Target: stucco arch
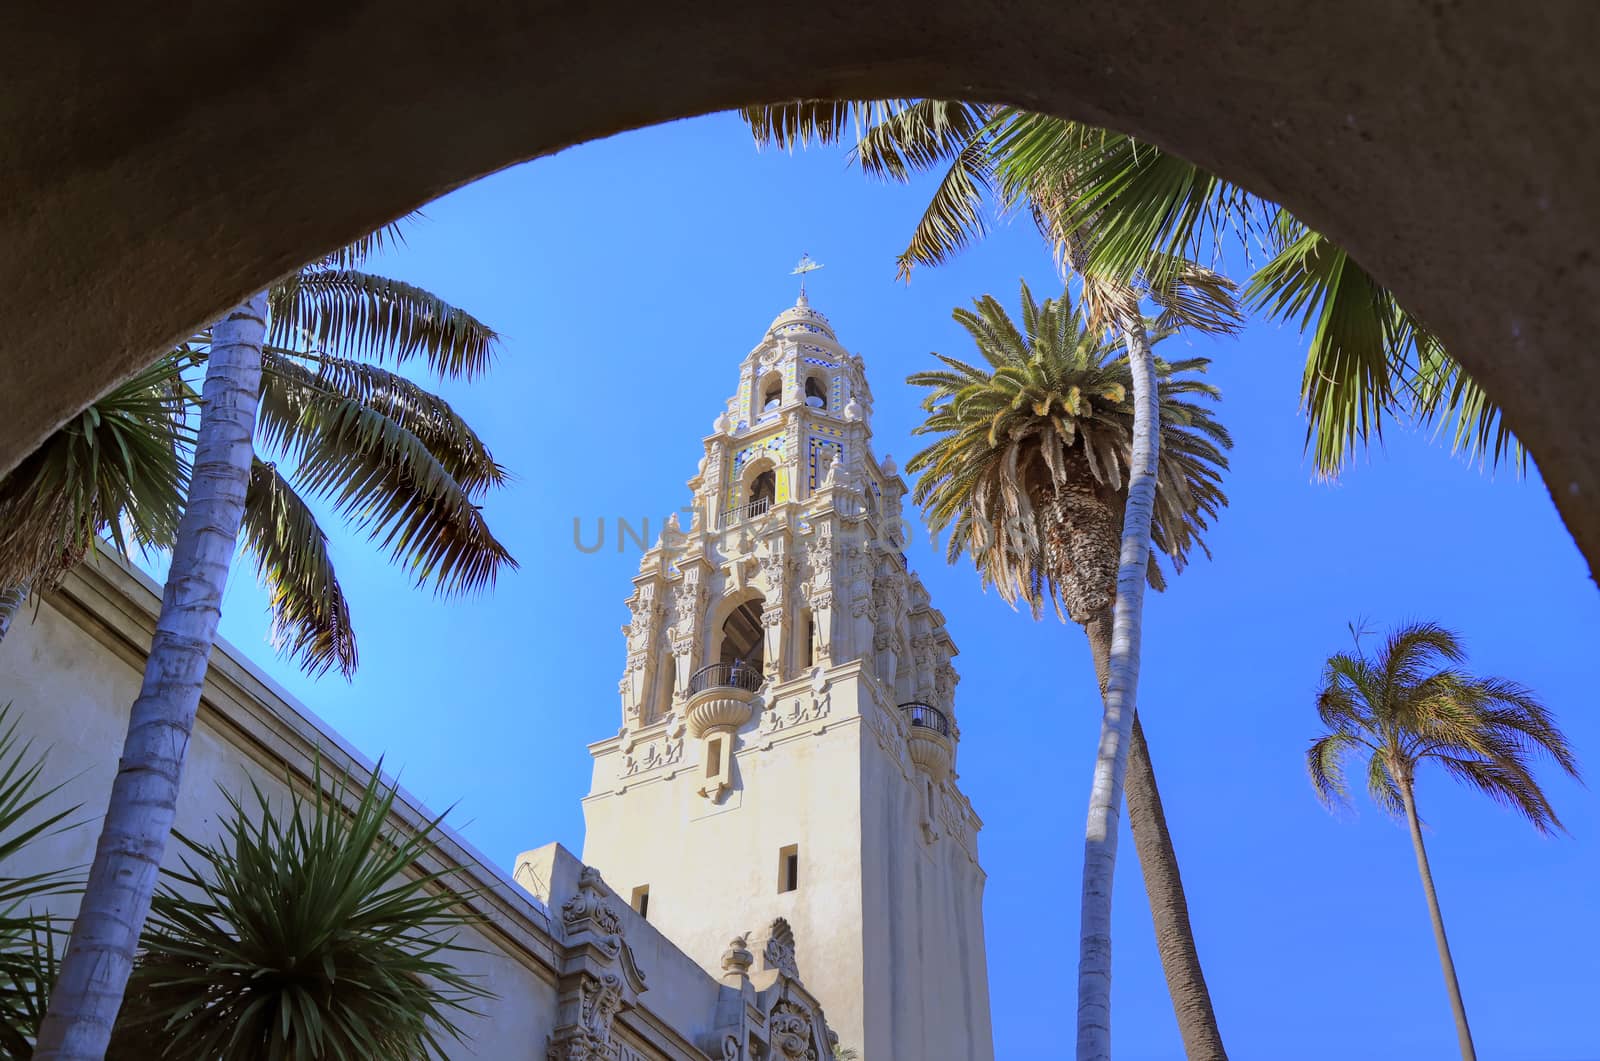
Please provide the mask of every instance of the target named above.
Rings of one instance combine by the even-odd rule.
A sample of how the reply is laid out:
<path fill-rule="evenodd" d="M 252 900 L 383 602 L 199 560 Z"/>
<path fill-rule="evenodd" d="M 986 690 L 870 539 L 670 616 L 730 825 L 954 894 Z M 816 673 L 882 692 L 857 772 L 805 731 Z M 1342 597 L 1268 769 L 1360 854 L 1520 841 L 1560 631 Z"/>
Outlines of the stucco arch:
<path fill-rule="evenodd" d="M 155 20 L 136 8 L 25 5 L 7 19 L 10 60 L 0 125 L 0 469 L 164 345 L 290 268 L 469 180 L 518 161 L 633 127 L 755 101 L 809 95 L 926 95 L 1012 102 L 1137 133 L 1283 202 L 1337 239 L 1435 327 L 1460 359 L 1494 391 L 1541 464 L 1563 515 L 1591 562 L 1600 557 L 1600 364 L 1590 350 L 1600 330 L 1600 196 L 1600 78 L 1589 54 L 1600 35 L 1600 6 L 1589 0 L 1551 0 L 1506 14 L 1500 5 L 1359 0 L 1341 5 L 1254 0 L 1204 10 L 1172 0 L 1103 4 L 1024 0 L 998 7 L 955 0 L 874 0 L 806 6 L 714 0 L 688 7 L 623 0 L 611 4 L 387 3 L 358 6 L 287 2 L 174 8 Z"/>

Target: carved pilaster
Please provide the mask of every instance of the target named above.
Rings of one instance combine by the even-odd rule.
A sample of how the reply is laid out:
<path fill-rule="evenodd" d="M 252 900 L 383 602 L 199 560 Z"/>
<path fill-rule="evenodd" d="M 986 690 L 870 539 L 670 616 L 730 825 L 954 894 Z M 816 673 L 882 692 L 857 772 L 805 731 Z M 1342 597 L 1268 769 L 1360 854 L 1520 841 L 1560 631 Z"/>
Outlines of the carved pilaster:
<path fill-rule="evenodd" d="M 617 1054 L 611 1031 L 618 1013 L 637 1004 L 639 994 L 647 988 L 644 978 L 623 935 L 622 919 L 610 905 L 610 893 L 596 870 L 586 866 L 580 871 L 577 891 L 562 905 L 563 957 L 558 990 L 557 1025 L 547 1045 L 546 1061 L 611 1061 Z"/>

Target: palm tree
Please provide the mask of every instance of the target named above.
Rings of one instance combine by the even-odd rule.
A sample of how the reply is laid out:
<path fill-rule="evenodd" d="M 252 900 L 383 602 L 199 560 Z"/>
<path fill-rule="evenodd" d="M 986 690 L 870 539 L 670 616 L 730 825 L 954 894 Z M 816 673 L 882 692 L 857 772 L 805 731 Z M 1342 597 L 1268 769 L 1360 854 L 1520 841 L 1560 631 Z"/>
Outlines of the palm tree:
<path fill-rule="evenodd" d="M 1244 286 L 1252 308 L 1310 335 L 1300 397 L 1308 418 L 1307 448 L 1319 473 L 1333 478 L 1392 416 L 1451 432 L 1453 448 L 1492 466 L 1506 459 L 1521 470 L 1527 458 L 1493 401 L 1447 352 L 1439 338 L 1343 249 L 1281 208 L 1187 161 L 1121 134 L 1010 107 L 932 100 L 837 101 L 809 99 L 742 110 L 759 142 L 785 145 L 842 140 L 854 129 L 853 160 L 870 176 L 901 183 L 930 168 L 943 170 L 935 193 L 898 260 L 901 273 L 943 262 L 988 232 L 989 199 L 997 199 L 1000 213 L 1018 206 L 1029 190 L 1067 179 L 1070 193 L 1065 215 L 1095 231 L 1086 268 L 1103 279 L 1171 281 L 1161 262 L 1186 268 L 1191 260 L 1220 257 L 1222 247 L 1236 245 L 1249 258 L 1264 249 L 1269 253 Z"/>
<path fill-rule="evenodd" d="M 129 1003 L 117 1023 L 109 1056 L 214 1061 L 306 1061 L 325 1057 L 420 1059 L 444 1055 L 440 1037 L 462 1038 L 452 1014 L 471 1013 L 472 1000 L 494 997 L 476 978 L 457 971 L 449 959 L 470 949 L 454 941 L 455 931 L 473 921 L 450 882 L 451 871 L 418 874 L 414 867 L 435 849 L 441 817 L 405 832 L 390 824 L 397 788 L 381 781 L 381 762 L 356 794 L 346 778 L 324 790 L 320 768 L 312 776 L 310 800 L 296 794 L 278 807 L 252 782 L 253 819 L 239 799 L 224 792 L 232 811 L 222 825 L 222 842 L 207 844 L 177 834 L 187 856 L 156 897 L 133 974 Z"/>
<path fill-rule="evenodd" d="M 185 394 L 180 357 L 169 354 L 106 395 L 60 429 L 0 482 L 0 641 L 30 593 L 49 589 L 86 555 L 99 535 L 108 534 L 120 552 L 127 553 L 129 535 L 143 548 L 170 547 L 176 531 L 189 470 L 182 451 L 193 435 L 185 431 Z"/>
<path fill-rule="evenodd" d="M 991 295 L 953 314 L 972 338 L 987 368 L 939 355 L 945 369 L 914 374 L 908 382 L 930 389 L 923 405 L 929 416 L 916 432 L 936 439 L 908 462 L 907 470 L 918 475 L 913 496 L 935 531 L 952 530 L 946 557 L 952 562 L 970 553 L 984 581 L 1010 602 L 1025 601 L 1038 617 L 1047 601 L 1086 630 L 1103 694 L 1111 685 L 1116 601 L 1126 590 L 1117 583 L 1135 437 L 1132 360 L 1104 332 L 1091 328 L 1067 295 L 1037 303 L 1025 283 L 1021 286 L 1021 328 Z M 1178 572 L 1195 548 L 1204 549 L 1202 533 L 1227 501 L 1219 485 L 1231 439 L 1206 406 L 1217 399 L 1216 389 L 1196 378 L 1209 361 L 1155 362 L 1161 434 L 1150 539 Z M 1137 715 L 1130 720 L 1128 807 L 1171 990 L 1189 1057 L 1225 1057 L 1189 924 L 1186 900 Z M 1159 563 L 1151 555 L 1139 569 L 1158 590 L 1166 585 Z"/>
<path fill-rule="evenodd" d="M 333 342 L 357 356 L 401 362 L 422 355 L 436 373 L 470 377 L 488 365 L 496 336 L 474 318 L 411 286 L 362 273 L 353 267 L 384 238 L 380 234 L 312 266 L 242 304 L 189 347 L 203 350 L 206 370 L 187 501 L 176 532 L 163 604 L 87 887 L 40 1039 L 40 1058 L 97 1058 L 103 1054 L 123 994 L 174 814 L 183 760 L 220 614 L 221 598 L 241 530 L 273 592 L 274 614 L 291 650 L 314 672 L 338 661 L 347 674 L 356 661 L 347 610 L 318 523 L 287 479 L 255 455 L 257 408 L 263 441 L 281 446 L 295 461 L 302 488 L 331 500 L 339 512 L 409 566 L 419 584 L 431 581 L 444 593 L 486 587 L 510 557 L 489 532 L 473 499 L 504 476 L 477 439 L 442 402 L 389 373 L 324 351 Z"/>
<path fill-rule="evenodd" d="M 1445 773 L 1523 815 L 1542 834 L 1562 827 L 1548 798 L 1533 775 L 1530 759 L 1541 753 L 1550 757 L 1569 777 L 1578 778 L 1577 761 L 1548 709 L 1523 685 L 1501 678 L 1476 676 L 1465 670 L 1466 653 L 1457 635 L 1435 624 L 1418 622 L 1396 628 L 1375 657 L 1368 657 L 1357 642 L 1355 653 L 1337 653 L 1327 660 L 1315 702 L 1324 733 L 1311 742 L 1306 759 L 1318 798 L 1331 807 L 1349 802 L 1344 763 L 1349 756 L 1366 757 L 1366 788 L 1376 804 L 1388 813 L 1405 817 L 1410 833 L 1464 1060 L 1476 1056 L 1423 839 L 1414 791 L 1419 766 L 1435 762 Z"/>
<path fill-rule="evenodd" d="M 1076 171 L 1056 167 L 1008 178 L 1000 190 L 1008 206 L 1026 204 L 1062 268 L 1080 276 L 1091 326 L 1116 329 L 1127 346 L 1133 395 L 1129 479 L 1123 514 L 1120 560 L 1110 621 L 1113 630 L 1110 655 L 1102 675 L 1103 719 L 1086 831 L 1080 949 L 1078 1057 L 1084 1061 L 1109 1057 L 1111 883 L 1115 864 L 1118 818 L 1131 744 L 1140 651 L 1143 586 L 1149 551 L 1161 432 L 1154 360 L 1140 302 L 1149 298 L 1162 312 L 1161 324 L 1223 334 L 1233 334 L 1241 322 L 1231 281 L 1194 263 L 1151 249 L 1140 269 L 1116 277 L 1089 268 L 1096 235 L 1094 219 L 1079 212 Z M 808 101 L 743 111 L 759 143 L 836 139 L 852 115 L 874 122 L 858 140 L 856 154 L 865 170 L 895 179 L 948 163 L 945 175 L 913 238 L 913 249 L 939 260 L 982 230 L 981 200 L 993 190 L 1000 160 L 993 147 L 994 108 L 955 103 L 889 100 L 863 103 Z M 1184 909 L 1153 904 L 1169 986 L 1191 1056 L 1225 1057 Z M 1158 797 L 1146 804 L 1158 829 L 1147 828 L 1166 849 L 1162 863 L 1174 877 L 1162 895 L 1182 894 Z"/>

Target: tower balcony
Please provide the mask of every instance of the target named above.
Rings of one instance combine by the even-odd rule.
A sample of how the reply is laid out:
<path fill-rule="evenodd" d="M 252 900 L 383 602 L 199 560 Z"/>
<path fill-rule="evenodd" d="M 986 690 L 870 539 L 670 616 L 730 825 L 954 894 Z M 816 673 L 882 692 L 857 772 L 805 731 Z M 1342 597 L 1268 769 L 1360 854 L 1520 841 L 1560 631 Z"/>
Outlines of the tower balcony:
<path fill-rule="evenodd" d="M 715 529 L 721 530 L 734 526 L 767 513 L 772 508 L 772 499 L 765 497 L 759 497 L 747 503 L 718 512 Z"/>
<path fill-rule="evenodd" d="M 919 702 L 911 702 L 898 705 L 909 724 L 908 751 L 913 762 L 937 781 L 946 780 L 951 770 L 953 755 L 953 745 L 948 717 L 935 706 Z"/>
<path fill-rule="evenodd" d="M 751 716 L 754 696 L 765 680 L 759 669 L 741 661 L 730 663 L 716 663 L 700 668 L 690 677 L 686 719 L 686 726 L 690 736 L 697 739 L 715 731 L 731 731 L 741 727 Z"/>

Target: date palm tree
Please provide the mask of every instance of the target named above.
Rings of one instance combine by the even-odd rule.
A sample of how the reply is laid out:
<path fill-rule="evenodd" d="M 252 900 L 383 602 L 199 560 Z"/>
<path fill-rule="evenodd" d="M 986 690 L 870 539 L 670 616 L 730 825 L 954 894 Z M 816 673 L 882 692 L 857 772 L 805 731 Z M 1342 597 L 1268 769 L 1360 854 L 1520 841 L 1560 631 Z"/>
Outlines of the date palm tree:
<path fill-rule="evenodd" d="M 944 369 L 913 374 L 908 382 L 929 389 L 917 433 L 935 438 L 906 465 L 917 477 L 913 497 L 935 531 L 950 530 L 947 559 L 971 555 L 982 579 L 1010 603 L 1026 602 L 1037 618 L 1047 603 L 1085 629 L 1102 693 L 1110 688 L 1115 604 L 1134 439 L 1133 368 L 1120 344 L 1089 325 L 1068 294 L 1038 304 L 1025 283 L 1021 286 L 1021 327 L 991 295 L 953 315 L 974 340 L 982 366 L 937 354 Z M 1198 377 L 1210 362 L 1198 358 L 1155 363 L 1161 434 L 1150 536 L 1153 548 L 1180 572 L 1194 549 L 1204 550 L 1203 532 L 1227 501 L 1220 485 L 1232 440 L 1208 407 L 1219 395 Z M 1189 922 L 1184 891 L 1143 734 L 1135 712 L 1131 725 L 1126 798 L 1163 960 L 1189 1057 L 1225 1057 Z M 1163 571 L 1152 553 L 1142 571 L 1150 585 L 1165 588 Z"/>
<path fill-rule="evenodd" d="M 1117 331 L 1126 345 L 1132 392 L 1132 416 L 1127 487 L 1111 624 L 1111 649 L 1102 676 L 1103 717 L 1086 830 L 1080 934 L 1078 1048 L 1079 1061 L 1097 1061 L 1110 1055 L 1111 903 L 1119 815 L 1133 734 L 1140 653 L 1142 608 L 1162 432 L 1153 353 L 1141 304 L 1147 299 L 1161 310 L 1163 325 L 1231 335 L 1242 322 L 1230 282 L 1210 269 L 1151 250 L 1143 267 L 1117 277 L 1090 269 L 1094 222 L 1078 212 L 1077 173 L 1053 168 L 1007 179 L 999 191 L 1008 206 L 1026 205 L 1055 254 L 1058 266 L 1079 275 L 1090 326 Z M 874 122 L 858 140 L 855 154 L 867 172 L 903 180 L 916 171 L 949 165 L 912 241 L 939 257 L 982 230 L 981 200 L 994 189 L 1000 157 L 993 150 L 993 108 L 957 103 L 888 100 L 862 103 L 807 101 L 743 111 L 758 141 L 784 144 L 837 138 L 852 115 Z M 1171 907 L 1167 925 L 1156 911 L 1165 969 L 1191 1057 L 1225 1058 L 1184 910 L 1181 922 Z M 1177 882 L 1175 857 L 1160 860 Z M 1171 847 L 1163 822 L 1156 834 Z"/>
<path fill-rule="evenodd" d="M 1457 635 L 1433 623 L 1419 622 L 1397 627 L 1374 657 L 1357 650 L 1328 658 L 1316 698 L 1317 713 L 1325 732 L 1312 741 L 1306 754 L 1310 776 L 1318 797 L 1331 808 L 1349 801 L 1345 765 L 1350 756 L 1365 760 L 1366 790 L 1380 808 L 1407 821 L 1464 1060 L 1475 1059 L 1475 1051 L 1422 834 L 1415 791 L 1419 768 L 1432 762 L 1448 775 L 1522 815 L 1542 834 L 1563 828 L 1550 802 L 1531 770 L 1534 756 L 1547 755 L 1568 776 L 1578 778 L 1578 762 L 1550 713 L 1531 690 L 1508 679 L 1476 676 L 1465 669 L 1466 653 Z"/>
<path fill-rule="evenodd" d="M 176 531 L 162 606 L 86 890 L 40 1037 L 39 1058 L 99 1058 L 104 1052 L 123 994 L 174 815 L 183 762 L 220 613 L 221 600 L 241 530 L 272 591 L 274 613 L 291 649 L 313 670 L 338 662 L 347 672 L 356 663 L 348 613 L 317 521 L 284 475 L 256 455 L 258 410 L 261 440 L 287 452 L 303 489 L 325 498 L 423 582 L 449 593 L 482 589 L 511 558 L 489 532 L 474 499 L 503 476 L 481 444 L 442 401 L 357 358 L 402 362 L 420 356 L 440 375 L 470 377 L 488 366 L 496 338 L 490 328 L 426 292 L 354 268 L 384 237 L 377 234 L 245 301 L 188 347 L 203 352 L 205 373 L 186 501 Z"/>
<path fill-rule="evenodd" d="M 441 1040 L 462 1038 L 453 1017 L 472 1012 L 473 1000 L 494 997 L 477 978 L 458 971 L 451 959 L 471 949 L 455 940 L 458 930 L 472 921 L 448 872 L 416 872 L 436 846 L 441 817 L 404 832 L 391 822 L 397 788 L 381 780 L 381 761 L 366 784 L 355 790 L 347 778 L 325 787 L 319 768 L 311 780 L 311 795 L 274 802 L 253 783 L 248 801 L 223 792 L 230 807 L 218 842 L 202 843 L 177 833 L 186 856 L 157 894 L 132 977 L 130 999 L 117 1023 L 108 1057 L 194 1061 L 307 1061 L 327 1057 L 417 1059 L 446 1056 Z"/>

